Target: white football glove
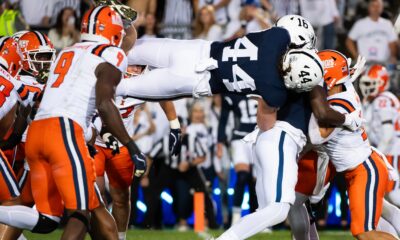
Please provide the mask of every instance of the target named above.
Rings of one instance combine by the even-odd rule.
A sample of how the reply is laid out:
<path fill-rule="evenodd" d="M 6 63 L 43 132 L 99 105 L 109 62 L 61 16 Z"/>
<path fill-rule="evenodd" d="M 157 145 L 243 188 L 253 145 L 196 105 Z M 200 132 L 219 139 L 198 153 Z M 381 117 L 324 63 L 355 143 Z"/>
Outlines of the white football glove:
<path fill-rule="evenodd" d="M 352 131 L 354 131 L 362 127 L 363 123 L 367 122 L 366 121 L 365 119 L 360 116 L 361 115 L 359 110 L 358 110 L 349 114 L 345 114 L 345 121 L 343 124 L 343 125 Z"/>
<path fill-rule="evenodd" d="M 357 61 L 355 65 L 350 69 L 351 76 L 350 81 L 353 82 L 359 77 L 362 72 L 363 72 L 366 61 L 366 58 L 360 55 L 359 55 L 357 59 Z"/>

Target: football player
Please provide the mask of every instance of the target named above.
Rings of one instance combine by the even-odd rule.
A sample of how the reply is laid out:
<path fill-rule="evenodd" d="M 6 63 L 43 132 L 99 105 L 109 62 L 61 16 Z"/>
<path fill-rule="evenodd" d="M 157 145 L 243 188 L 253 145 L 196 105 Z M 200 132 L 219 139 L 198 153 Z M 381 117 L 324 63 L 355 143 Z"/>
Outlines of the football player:
<path fill-rule="evenodd" d="M 350 225 L 353 236 L 358 239 L 395 239 L 392 235 L 375 230 L 382 211 L 383 199 L 386 190 L 386 186 L 389 178 L 388 173 L 388 167 L 382 155 L 370 146 L 367 135 L 364 129 L 359 129 L 353 132 L 341 127 L 334 128 L 327 126 L 319 126 L 316 119 L 312 118 L 310 122 L 310 139 L 313 144 L 321 144 L 321 149 L 327 153 L 337 172 L 343 172 L 347 185 L 352 220 Z M 361 112 L 361 102 L 352 84 L 347 58 L 339 52 L 332 50 L 322 50 L 318 54 L 324 63 L 325 76 L 324 74 L 324 80 L 328 90 L 328 102 L 334 109 L 342 113 L 349 113 L 357 111 Z"/>
<path fill-rule="evenodd" d="M 106 132 L 101 132 L 101 120 L 97 117 L 95 121 L 96 128 L 100 129 L 100 134 L 97 136 L 95 146 L 97 153 L 94 157 L 94 163 L 96 171 L 96 181 L 99 187 L 101 195 L 105 197 L 105 191 L 104 174 L 106 173 L 109 180 L 109 186 L 112 203 L 112 214 L 116 222 L 118 231 L 118 236 L 120 240 L 126 239 L 126 234 L 131 208 L 130 193 L 131 191 L 130 186 L 132 185 L 134 165 L 130 158 L 128 149 Z M 116 96 L 116 104 L 120 112 L 125 127 L 130 137 L 134 135 L 134 116 L 136 111 L 144 102 L 133 98 Z M 130 77 L 138 75 L 143 71 L 145 66 L 128 66 L 127 70 L 126 77 Z M 132 79 L 134 82 L 136 79 Z"/>
<path fill-rule="evenodd" d="M 237 176 L 234 190 L 234 198 L 232 212 L 232 224 L 236 223 L 241 218 L 241 207 L 246 184 L 248 186 L 251 198 L 255 198 L 255 181 L 253 177 L 251 169 L 252 161 L 252 156 L 251 149 L 241 139 L 249 133 L 253 131 L 256 125 L 257 104 L 258 105 L 257 100 L 249 99 L 244 96 L 229 94 L 222 94 L 222 103 L 218 129 L 217 157 L 222 159 L 223 151 L 223 144 L 227 144 L 226 128 L 230 112 L 232 112 L 235 122 L 233 131 L 231 144 L 232 158 Z M 250 199 L 250 201 L 257 201 L 254 199 Z"/>
<path fill-rule="evenodd" d="M 360 79 L 359 85 L 361 93 L 364 99 L 365 116 L 368 121 L 367 128 L 366 128 L 372 145 L 376 146 L 381 151 L 385 154 L 390 162 L 396 169 L 400 169 L 400 147 L 400 138 L 398 138 L 400 130 L 399 125 L 400 113 L 399 115 L 400 103 L 397 97 L 388 90 L 390 85 L 389 73 L 384 66 L 375 64 L 371 66 L 366 70 L 364 75 Z M 400 185 L 399 181 L 394 181 L 389 184 L 387 197 L 389 201 L 399 207 L 400 207 Z"/>

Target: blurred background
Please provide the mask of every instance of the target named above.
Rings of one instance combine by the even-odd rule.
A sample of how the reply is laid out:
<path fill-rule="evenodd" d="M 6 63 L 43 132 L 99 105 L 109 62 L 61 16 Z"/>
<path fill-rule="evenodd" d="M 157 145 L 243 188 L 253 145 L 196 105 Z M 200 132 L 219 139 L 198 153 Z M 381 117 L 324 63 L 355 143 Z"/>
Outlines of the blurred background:
<path fill-rule="evenodd" d="M 378 62 L 385 65 L 391 74 L 391 90 L 399 96 L 400 56 L 398 36 L 400 29 L 396 30 L 393 24 L 400 13 L 400 0 L 373 1 L 353 0 L 129 0 L 121 2 L 139 11 L 139 18 L 135 23 L 139 38 L 203 39 L 213 41 L 227 41 L 250 32 L 270 28 L 279 17 L 289 14 L 298 14 L 308 19 L 316 31 L 318 49 L 337 49 L 355 60 L 359 54 L 365 56 L 369 64 Z M 232 112 L 224 125 L 220 126 L 221 110 L 224 98 L 219 96 L 197 101 L 183 99 L 175 102 L 182 125 L 190 131 L 194 131 L 202 145 L 197 149 L 188 147 L 180 157 L 184 158 L 201 149 L 202 153 L 195 156 L 203 158 L 196 167 L 200 171 L 199 178 L 194 181 L 188 177 L 188 169 L 177 161 L 168 157 L 167 141 L 164 137 L 169 131 L 168 122 L 157 104 L 147 103 L 137 114 L 135 125 L 136 129 L 134 139 L 140 143 L 142 149 L 154 162 L 149 176 L 140 180 L 135 178 L 132 190 L 132 210 L 130 226 L 134 227 L 159 229 L 173 227 L 183 231 L 190 229 L 193 222 L 193 211 L 192 196 L 195 191 L 203 191 L 211 201 L 211 205 L 205 206 L 216 209 L 216 214 L 207 217 L 209 228 L 228 227 L 235 212 L 244 215 L 256 209 L 257 205 L 252 189 L 254 177 L 249 180 L 241 190 L 236 186 L 237 176 L 232 161 L 233 150 L 231 146 L 232 132 L 235 127 L 235 116 Z M 37 30 L 47 34 L 57 50 L 71 45 L 80 40 L 80 19 L 84 12 L 95 4 L 90 0 L 2 0 L 0 12 L 0 36 L 6 36 L 22 30 Z M 317 223 L 320 228 L 347 228 L 349 223 L 348 202 L 343 177 L 339 174 L 335 179 L 324 200 L 313 208 Z M 218 128 L 225 130 L 222 137 Z M 247 108 L 247 113 L 252 114 Z"/>

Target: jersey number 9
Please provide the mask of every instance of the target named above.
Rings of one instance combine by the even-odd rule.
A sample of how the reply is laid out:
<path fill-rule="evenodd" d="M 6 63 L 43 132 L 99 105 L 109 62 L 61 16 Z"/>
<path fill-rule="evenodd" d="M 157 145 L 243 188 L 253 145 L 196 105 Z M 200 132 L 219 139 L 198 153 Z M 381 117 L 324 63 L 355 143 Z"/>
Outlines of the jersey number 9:
<path fill-rule="evenodd" d="M 54 70 L 54 74 L 58 74 L 58 76 L 56 80 L 51 86 L 53 88 L 58 88 L 63 82 L 65 77 L 68 72 L 69 68 L 71 67 L 74 55 L 74 52 L 64 52 L 60 57 Z"/>

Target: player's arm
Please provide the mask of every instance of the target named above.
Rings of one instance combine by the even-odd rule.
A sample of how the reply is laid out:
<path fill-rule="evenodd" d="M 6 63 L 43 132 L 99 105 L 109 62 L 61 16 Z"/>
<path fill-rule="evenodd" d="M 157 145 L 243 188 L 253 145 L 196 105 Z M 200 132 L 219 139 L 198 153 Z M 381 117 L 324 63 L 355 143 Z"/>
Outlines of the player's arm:
<path fill-rule="evenodd" d="M 182 136 L 180 123 L 177 117 L 176 111 L 174 105 L 172 101 L 166 101 L 168 100 L 164 101 L 160 101 L 159 103 L 165 114 L 170 124 L 169 146 L 169 150 L 171 155 L 177 155 L 180 153 Z"/>
<path fill-rule="evenodd" d="M 329 124 L 337 126 L 343 125 L 345 121 L 345 116 L 342 114 L 332 109 L 327 101 L 327 96 L 325 90 L 320 86 L 316 86 L 310 93 L 310 99 L 312 110 L 317 120 L 322 123 Z"/>
<path fill-rule="evenodd" d="M 13 131 L 6 141 L 2 141 L 0 144 L 0 148 L 3 150 L 11 149 L 15 147 L 18 143 L 20 143 L 22 136 L 26 129 L 28 125 L 27 120 L 31 111 L 32 107 L 30 105 L 26 106 L 25 106 L 21 104 L 18 109 L 18 113 L 14 123 L 13 130 Z"/>
<path fill-rule="evenodd" d="M 95 88 L 96 94 L 96 107 L 103 122 L 112 135 L 116 137 L 122 144 L 128 148 L 131 157 L 135 164 L 135 176 L 142 176 L 146 170 L 146 165 L 145 156 L 140 151 L 140 150 L 130 137 L 124 126 L 118 109 L 114 103 L 116 85 L 120 82 L 122 75 L 121 71 L 109 63 L 104 62 L 98 65 L 95 71 L 95 73 L 97 80 Z"/>
<path fill-rule="evenodd" d="M 122 48 L 127 55 L 128 55 L 128 53 L 133 47 L 136 41 L 137 37 L 137 33 L 135 28 L 132 24 L 130 27 L 125 29 L 125 32 L 126 34 L 123 40 L 121 48 Z"/>
<path fill-rule="evenodd" d="M 277 113 L 278 109 L 274 107 L 269 106 L 262 98 L 257 98 L 258 102 L 257 115 L 257 124 L 260 130 L 262 131 L 266 131 L 272 128 L 274 125 L 277 119 Z"/>

